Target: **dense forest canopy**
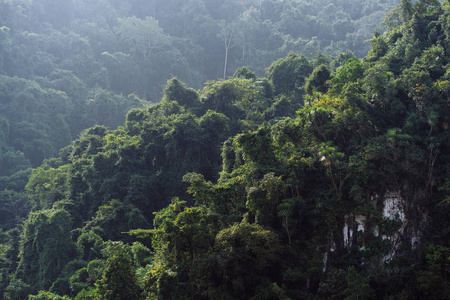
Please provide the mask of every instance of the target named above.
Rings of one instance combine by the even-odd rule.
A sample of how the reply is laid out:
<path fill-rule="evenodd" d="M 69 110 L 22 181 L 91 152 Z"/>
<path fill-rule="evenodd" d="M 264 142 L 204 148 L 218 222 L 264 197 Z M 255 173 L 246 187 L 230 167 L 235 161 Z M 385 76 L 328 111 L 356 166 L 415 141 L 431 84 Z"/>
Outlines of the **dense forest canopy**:
<path fill-rule="evenodd" d="M 450 2 L 433 0 L 369 1 L 214 1 L 86 1 L 1 1 L 0 112 L 0 288 L 3 299 L 449 299 L 450 253 L 449 235 L 450 107 Z M 384 32 L 376 30 L 383 16 Z"/>
<path fill-rule="evenodd" d="M 36 168 L 46 159 L 57 156 L 60 150 L 79 137 L 81 132 L 95 125 L 103 125 L 110 129 L 123 125 L 129 109 L 160 101 L 166 81 L 175 76 L 195 89 L 201 88 L 205 81 L 231 77 L 240 66 L 247 65 L 261 78 L 272 62 L 293 51 L 310 56 L 322 51 L 321 56 L 351 49 L 358 58 L 366 55 L 370 45 L 364 41 L 371 38 L 374 29 L 396 1 L 356 1 L 352 4 L 327 0 L 313 1 L 246 1 L 230 0 L 226 1 L 198 0 L 194 1 L 166 0 L 145 1 L 25 0 L 1 0 L 0 5 L 0 196 L 2 200 L 0 215 L 4 219 L 26 216 L 29 206 L 23 191 L 32 167 Z M 12 198 L 23 199 L 11 208 Z"/>

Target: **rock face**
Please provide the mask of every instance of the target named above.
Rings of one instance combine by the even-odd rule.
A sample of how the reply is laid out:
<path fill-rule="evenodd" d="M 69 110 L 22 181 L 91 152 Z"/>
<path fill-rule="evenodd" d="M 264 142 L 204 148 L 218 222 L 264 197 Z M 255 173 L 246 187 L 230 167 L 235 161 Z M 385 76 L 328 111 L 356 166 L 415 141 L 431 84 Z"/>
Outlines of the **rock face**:
<path fill-rule="evenodd" d="M 336 249 L 336 244 L 340 244 L 343 248 L 348 249 L 353 246 L 357 246 L 361 252 L 371 258 L 372 255 L 377 255 L 382 263 L 389 263 L 394 259 L 401 249 L 401 245 L 405 245 L 413 249 L 420 243 L 420 228 L 416 226 L 412 226 L 407 217 L 407 204 L 405 199 L 401 196 L 400 192 L 391 192 L 385 194 L 380 202 L 379 195 L 371 199 L 374 208 L 377 208 L 376 202 L 383 205 L 378 205 L 377 212 L 370 215 L 349 215 L 345 216 L 345 222 L 342 229 L 342 238 L 341 243 L 337 241 L 330 242 L 329 251 L 324 254 L 324 272 L 326 269 L 326 265 L 330 256 Z"/>
<path fill-rule="evenodd" d="M 388 193 L 383 198 L 383 208 L 381 214 L 381 224 L 376 225 L 374 228 L 366 228 L 367 224 L 368 216 L 358 215 L 353 218 L 350 216 L 346 216 L 346 222 L 343 228 L 343 244 L 345 248 L 347 248 L 357 243 L 356 237 L 354 236 L 355 232 L 359 232 L 363 233 L 367 230 L 372 230 L 373 235 L 377 237 L 381 234 L 382 241 L 387 239 L 392 242 L 394 248 L 398 248 L 398 243 L 403 235 L 407 221 L 405 217 L 404 200 L 399 193 Z M 399 228 L 393 230 L 396 224 Z M 380 226 L 384 227 L 388 227 L 380 230 Z M 375 202 L 375 199 L 371 200 Z"/>
<path fill-rule="evenodd" d="M 391 220 L 395 219 L 399 219 L 403 221 L 405 220 L 404 203 L 404 201 L 401 196 L 400 193 L 389 193 L 385 195 L 383 203 L 384 205 L 383 211 L 382 213 L 383 217 L 387 218 Z"/>
<path fill-rule="evenodd" d="M 347 248 L 355 244 L 356 242 L 356 236 L 353 234 L 356 232 L 360 232 L 364 233 L 365 229 L 365 225 L 366 217 L 361 215 L 357 215 L 353 220 L 350 216 L 346 216 L 346 221 L 343 228 L 343 244 L 345 248 Z"/>
<path fill-rule="evenodd" d="M 383 204 L 384 204 L 382 215 L 384 220 L 393 222 L 402 223 L 399 229 L 381 235 L 382 240 L 389 240 L 391 243 L 391 247 L 388 253 L 383 257 L 382 261 L 387 262 L 391 261 L 394 257 L 402 241 L 402 237 L 404 236 L 406 225 L 407 227 L 407 220 L 405 217 L 405 211 L 404 200 L 400 195 L 400 193 L 388 193 L 384 198 Z"/>

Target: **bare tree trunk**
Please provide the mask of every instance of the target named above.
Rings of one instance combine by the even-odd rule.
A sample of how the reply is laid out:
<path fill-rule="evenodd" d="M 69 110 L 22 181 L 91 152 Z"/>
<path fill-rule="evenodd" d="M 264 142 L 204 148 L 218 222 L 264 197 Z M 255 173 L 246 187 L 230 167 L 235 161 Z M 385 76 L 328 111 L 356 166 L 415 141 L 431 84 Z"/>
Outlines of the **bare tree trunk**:
<path fill-rule="evenodd" d="M 225 36 L 225 58 L 224 69 L 223 78 L 225 81 L 226 77 L 227 67 L 228 57 L 229 49 L 233 48 L 234 46 L 232 38 L 232 36 L 231 34 Z"/>
<path fill-rule="evenodd" d="M 285 226 L 286 224 L 285 228 L 287 232 L 289 246 L 291 243 L 291 238 L 289 229 L 288 224 L 288 218 L 286 215 L 285 220 Z"/>
<path fill-rule="evenodd" d="M 243 63 L 245 61 L 246 51 L 246 45 L 245 47 L 246 43 L 246 39 L 244 37 L 242 44 L 242 59 Z"/>
<path fill-rule="evenodd" d="M 229 48 L 225 46 L 225 60 L 224 67 L 223 78 L 225 81 L 226 77 L 227 66 L 228 56 L 228 52 Z"/>

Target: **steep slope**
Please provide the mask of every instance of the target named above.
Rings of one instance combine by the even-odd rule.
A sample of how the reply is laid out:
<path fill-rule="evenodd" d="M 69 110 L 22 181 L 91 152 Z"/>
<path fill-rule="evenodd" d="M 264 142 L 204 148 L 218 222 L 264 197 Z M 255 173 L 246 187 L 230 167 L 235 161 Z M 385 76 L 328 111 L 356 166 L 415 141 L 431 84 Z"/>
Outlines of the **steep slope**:
<path fill-rule="evenodd" d="M 124 299 L 131 294 L 142 299 L 381 299 L 397 298 L 416 299 L 449 299 L 449 179 L 450 160 L 449 105 L 450 85 L 448 81 L 450 4 L 424 0 L 415 2 L 402 1 L 385 20 L 390 29 L 384 34 L 375 32 L 368 55 L 361 60 L 348 52 L 332 58 L 319 54 L 310 59 L 294 53 L 273 63 L 264 78 L 259 78 L 247 68 L 240 68 L 233 79 L 210 82 L 198 93 L 174 78 L 167 82 L 162 102 L 144 109 L 130 110 L 124 127 L 113 131 L 100 126 L 89 129 L 56 159 L 49 160 L 33 171 L 27 186 L 35 211 L 27 218 L 18 246 L 17 230 L 0 234 L 3 284 L 7 299 L 40 293 L 36 298 L 59 295 L 79 299 L 91 298 Z M 50 248 L 71 250 L 49 255 Z"/>

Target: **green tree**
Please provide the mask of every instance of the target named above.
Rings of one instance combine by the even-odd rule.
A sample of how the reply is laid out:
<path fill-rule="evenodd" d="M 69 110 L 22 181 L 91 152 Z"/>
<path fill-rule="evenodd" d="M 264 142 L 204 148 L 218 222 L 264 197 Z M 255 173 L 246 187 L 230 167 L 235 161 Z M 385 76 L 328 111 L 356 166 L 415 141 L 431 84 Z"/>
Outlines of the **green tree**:
<path fill-rule="evenodd" d="M 31 292 L 48 289 L 52 283 L 56 280 L 64 266 L 70 261 L 76 257 L 76 249 L 74 244 L 71 239 L 71 218 L 67 211 L 60 209 L 51 209 L 31 213 L 25 222 L 23 231 L 20 241 L 20 251 L 19 255 L 20 259 L 16 272 L 16 278 L 31 286 Z"/>
<path fill-rule="evenodd" d="M 197 92 L 191 88 L 187 88 L 184 83 L 180 82 L 177 78 L 173 78 L 168 80 L 164 91 L 163 101 L 177 101 L 180 105 L 185 107 L 186 109 L 193 110 L 200 105 L 199 98 Z"/>
<path fill-rule="evenodd" d="M 320 282 L 318 291 L 318 295 L 323 298 L 330 299 L 342 299 L 343 294 L 347 284 L 346 279 L 346 274 L 345 270 L 339 269 L 329 271 L 323 281 Z"/>
<path fill-rule="evenodd" d="M 31 208 L 29 200 L 25 193 L 19 193 L 12 190 L 4 189 L 6 190 L 0 191 L 0 215 L 2 216 L 2 220 L 0 223 L 1 228 L 8 228 L 13 226 L 19 222 L 23 217 L 25 219 Z"/>
<path fill-rule="evenodd" d="M 311 64 L 305 56 L 292 53 L 290 53 L 286 58 L 280 59 L 275 62 L 268 68 L 266 76 L 273 83 L 275 90 L 275 95 L 286 94 L 299 93 L 299 89 L 303 86 L 307 78 L 313 70 Z"/>
<path fill-rule="evenodd" d="M 13 279 L 5 290 L 5 294 L 4 295 L 5 299 L 12 300 L 26 299 L 31 292 L 32 294 L 32 290 L 29 284 L 24 283 L 21 279 Z"/>
<path fill-rule="evenodd" d="M 126 245 L 118 242 L 111 242 L 107 247 L 108 256 L 102 277 L 97 284 L 98 295 L 99 299 L 140 299 L 141 290 L 137 282 L 135 275 L 135 269 L 130 255 Z"/>
<path fill-rule="evenodd" d="M 278 266 L 283 250 L 278 237 L 273 231 L 265 230 L 260 226 L 255 224 L 249 224 L 244 222 L 232 226 L 219 232 L 216 237 L 213 257 L 215 258 L 217 266 L 211 269 L 213 273 L 212 282 L 214 288 L 208 291 L 208 296 L 212 298 L 219 297 L 224 297 L 254 299 L 268 297 L 268 298 L 275 297 L 275 293 L 272 288 L 279 271 Z"/>
<path fill-rule="evenodd" d="M 28 298 L 28 300 L 69 300 L 70 298 L 66 296 L 60 296 L 49 292 L 41 291 L 36 295 L 30 295 Z"/>
<path fill-rule="evenodd" d="M 347 282 L 347 287 L 344 291 L 343 294 L 346 300 L 371 299 L 376 299 L 374 290 L 370 287 L 369 283 L 369 279 L 364 277 L 357 272 L 354 266 L 350 266 L 348 269 L 346 278 Z"/>
<path fill-rule="evenodd" d="M 54 203 L 65 198 L 65 183 L 67 179 L 67 165 L 66 168 L 62 167 L 57 169 L 51 168 L 47 170 L 40 168 L 33 169 L 31 176 L 25 188 L 29 193 L 31 202 L 34 206 L 40 209 L 51 209 Z"/>
<path fill-rule="evenodd" d="M 312 94 L 314 92 L 326 93 L 328 89 L 327 82 L 331 77 L 331 74 L 327 66 L 326 66 L 322 64 L 314 68 L 313 72 L 311 74 L 308 78 L 305 85 L 305 89 L 308 94 Z"/>
<path fill-rule="evenodd" d="M 335 76 L 331 80 L 332 85 L 333 83 L 332 92 L 337 95 L 343 90 L 345 84 L 355 82 L 359 79 L 363 77 L 364 73 L 364 70 L 360 60 L 356 58 L 352 57 L 344 61 L 341 66 L 337 68 Z"/>
<path fill-rule="evenodd" d="M 235 71 L 234 76 L 239 78 L 252 79 L 256 79 L 256 74 L 249 69 L 249 68 L 245 66 L 240 68 L 239 68 Z"/>

